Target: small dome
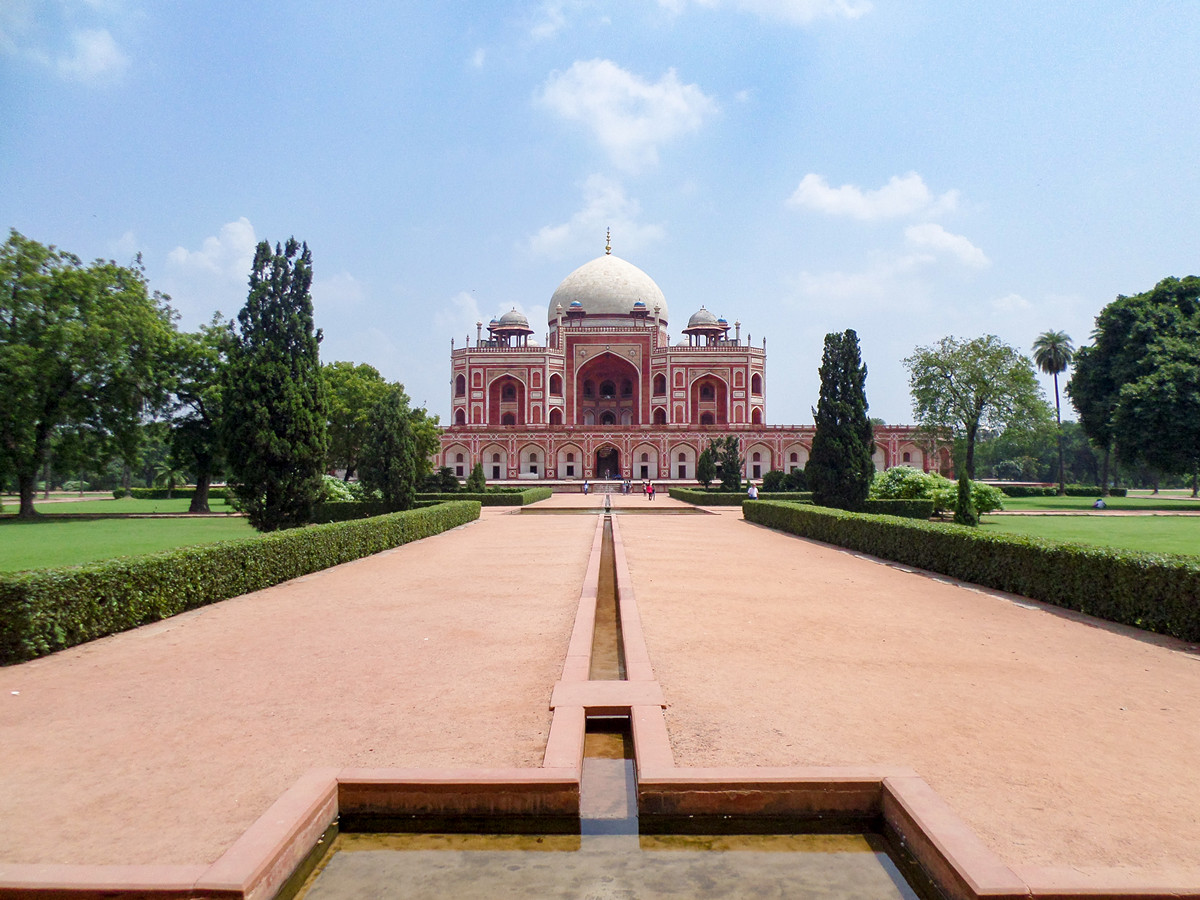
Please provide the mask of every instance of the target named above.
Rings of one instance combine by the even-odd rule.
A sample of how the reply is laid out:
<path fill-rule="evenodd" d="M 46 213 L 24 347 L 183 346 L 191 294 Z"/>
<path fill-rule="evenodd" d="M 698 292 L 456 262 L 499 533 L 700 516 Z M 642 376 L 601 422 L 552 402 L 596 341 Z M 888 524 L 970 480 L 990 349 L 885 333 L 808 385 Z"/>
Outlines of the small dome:
<path fill-rule="evenodd" d="M 635 309 L 645 309 L 646 307 L 645 302 L 639 299 L 633 305 Z"/>
<path fill-rule="evenodd" d="M 509 312 L 502 315 L 499 320 L 499 324 L 503 326 L 514 326 L 529 327 L 528 319 L 514 308 Z"/>
<path fill-rule="evenodd" d="M 693 314 L 688 321 L 688 328 L 718 326 L 718 319 L 712 313 L 702 306 L 700 310 Z"/>
<path fill-rule="evenodd" d="M 574 300 L 569 304 L 570 308 L 577 309 L 582 309 L 584 304 L 579 300 Z"/>
<path fill-rule="evenodd" d="M 722 316 L 717 319 L 719 325 L 727 328 L 729 324 L 727 319 Z"/>
<path fill-rule="evenodd" d="M 611 254 L 606 254 L 580 266 L 563 280 L 556 289 L 549 303 L 549 323 L 556 322 L 555 307 L 560 303 L 574 307 L 577 302 L 585 307 L 588 316 L 613 316 L 628 317 L 636 302 L 641 301 L 647 309 L 658 308 L 658 318 L 665 323 L 668 318 L 667 303 L 661 290 L 647 274 L 632 264 Z"/>

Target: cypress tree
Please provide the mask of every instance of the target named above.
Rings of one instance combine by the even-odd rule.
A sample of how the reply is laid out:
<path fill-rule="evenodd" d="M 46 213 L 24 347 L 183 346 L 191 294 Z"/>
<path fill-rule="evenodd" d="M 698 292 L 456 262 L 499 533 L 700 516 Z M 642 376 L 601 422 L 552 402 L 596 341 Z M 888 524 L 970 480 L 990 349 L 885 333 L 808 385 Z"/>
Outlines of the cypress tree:
<path fill-rule="evenodd" d="M 818 406 L 814 411 L 816 429 L 809 461 L 804 471 L 815 504 L 849 510 L 862 509 L 874 474 L 872 427 L 867 414 L 868 406 L 865 393 L 866 366 L 861 362 L 858 338 L 852 329 L 840 334 L 826 334 L 820 374 L 821 384 Z"/>
<path fill-rule="evenodd" d="M 306 524 L 322 491 L 323 464 L 327 450 L 327 404 L 319 357 L 320 330 L 314 330 L 311 294 L 312 260 L 308 246 L 290 238 L 282 248 L 262 241 L 256 248 L 247 302 L 238 315 L 223 381 L 224 433 L 230 486 L 255 529 L 269 531 Z"/>
<path fill-rule="evenodd" d="M 393 511 L 411 509 L 415 500 L 416 483 L 422 472 L 419 453 L 412 425 L 412 415 L 405 392 L 397 384 L 372 409 L 369 429 L 361 451 L 359 470 L 361 483 L 369 490 L 378 490 L 386 507 Z"/>

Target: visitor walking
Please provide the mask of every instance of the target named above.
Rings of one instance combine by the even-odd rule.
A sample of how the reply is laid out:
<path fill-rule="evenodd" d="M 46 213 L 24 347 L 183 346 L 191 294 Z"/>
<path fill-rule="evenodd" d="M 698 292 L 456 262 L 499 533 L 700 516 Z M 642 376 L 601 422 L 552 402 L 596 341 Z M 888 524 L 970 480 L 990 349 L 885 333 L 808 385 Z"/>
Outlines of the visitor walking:
<path fill-rule="evenodd" d="M 758 500 L 758 490 L 756 486 L 753 482 L 750 482 L 748 489 L 748 495 L 749 499 L 754 500 Z"/>
<path fill-rule="evenodd" d="M 655 486 L 653 482 L 648 483 L 648 499 L 652 501 L 655 499 Z"/>
<path fill-rule="evenodd" d="M 589 483 L 586 479 L 583 483 L 582 490 L 583 494 L 586 495 L 589 493 Z"/>

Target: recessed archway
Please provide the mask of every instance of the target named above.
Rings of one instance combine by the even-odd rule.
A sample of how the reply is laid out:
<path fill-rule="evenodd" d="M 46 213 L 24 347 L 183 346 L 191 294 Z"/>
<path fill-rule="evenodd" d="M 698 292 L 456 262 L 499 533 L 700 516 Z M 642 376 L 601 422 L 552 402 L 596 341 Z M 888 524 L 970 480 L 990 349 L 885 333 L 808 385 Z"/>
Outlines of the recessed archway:
<path fill-rule="evenodd" d="M 620 451 L 612 445 L 606 444 L 596 450 L 594 471 L 596 479 L 613 479 L 620 478 L 622 473 Z"/>
<path fill-rule="evenodd" d="M 575 422 L 589 425 L 589 411 L 591 421 L 601 425 L 622 423 L 636 425 L 642 423 L 640 408 L 641 380 L 637 365 L 611 352 L 602 352 L 579 368 L 575 378 Z M 612 413 L 612 422 L 607 421 L 607 412 Z"/>

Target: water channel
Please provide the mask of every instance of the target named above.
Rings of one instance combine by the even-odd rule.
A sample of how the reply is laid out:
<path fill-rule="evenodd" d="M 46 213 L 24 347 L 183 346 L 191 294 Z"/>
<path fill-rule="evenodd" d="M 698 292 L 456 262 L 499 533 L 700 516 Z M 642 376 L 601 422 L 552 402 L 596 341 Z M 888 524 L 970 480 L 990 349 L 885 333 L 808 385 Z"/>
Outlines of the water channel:
<path fill-rule="evenodd" d="M 489 900 L 506 897 L 643 900 L 662 898 L 818 898 L 830 900 L 930 900 L 932 889 L 914 890 L 895 863 L 884 838 L 875 834 L 807 834 L 801 822 L 795 833 L 721 834 L 717 819 L 706 834 L 645 834 L 639 829 L 633 745 L 628 717 L 589 717 L 585 735 L 578 826 L 563 834 L 559 823 L 543 833 L 513 833 L 503 824 L 489 823 L 488 833 L 460 833 L 464 823 L 446 821 L 423 833 L 357 833 L 342 829 L 318 867 L 294 895 L 309 900 L 396 897 L 419 899 L 450 898 Z M 590 680 L 625 679 L 611 520 L 605 518 Z"/>

